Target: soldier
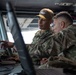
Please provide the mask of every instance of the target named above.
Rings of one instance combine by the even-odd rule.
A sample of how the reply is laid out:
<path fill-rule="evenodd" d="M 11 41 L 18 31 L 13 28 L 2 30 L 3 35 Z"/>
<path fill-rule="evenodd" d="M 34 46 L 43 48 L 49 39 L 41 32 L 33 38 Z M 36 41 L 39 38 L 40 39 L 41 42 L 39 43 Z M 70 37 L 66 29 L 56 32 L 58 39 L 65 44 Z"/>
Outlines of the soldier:
<path fill-rule="evenodd" d="M 76 31 L 76 27 L 74 24 L 73 26 L 73 21 L 71 16 L 68 12 L 62 11 L 64 12 L 61 12 L 55 15 L 53 20 L 54 20 L 53 24 L 53 28 L 52 28 L 54 32 L 55 33 L 51 35 L 44 40 L 43 41 L 39 41 L 39 44 L 34 45 L 32 49 L 30 48 L 31 49 L 30 52 L 31 57 L 35 60 L 33 61 L 42 61 L 40 60 L 44 61 L 43 63 L 41 62 L 41 64 L 45 64 L 45 61 L 47 62 L 50 60 L 51 61 L 55 60 L 53 59 L 57 60 L 56 59 L 58 60 L 65 61 L 65 63 L 72 63 L 74 67 L 75 66 L 76 68 L 75 64 L 76 66 L 75 61 L 76 63 L 76 52 L 75 48 L 76 42 L 76 34 L 75 29 Z M 49 66 L 52 66 L 52 64 L 50 63 L 52 62 L 49 62 Z M 43 58 L 47 58 L 49 60 L 47 61 Z M 58 66 L 57 65 L 53 65 L 54 66 Z M 59 63 L 61 62 L 59 61 L 58 61 Z M 61 66 L 65 67 L 62 65 L 61 65 Z M 61 57 L 63 58 L 60 58 Z"/>
<path fill-rule="evenodd" d="M 49 44 L 49 50 L 47 50 L 46 54 L 50 56 L 49 57 L 48 59 L 44 58 L 43 58 L 41 62 L 41 66 L 38 68 L 46 68 L 51 66 L 55 67 L 70 68 L 72 70 L 73 68 L 76 72 L 76 34 L 75 29 L 76 31 L 76 27 L 74 24 L 73 26 L 73 21 L 71 16 L 68 12 L 62 11 L 64 12 L 61 12 L 55 15 L 53 19 L 53 28 L 52 28 L 54 32 L 54 34 L 50 36 L 50 41 L 49 42 L 50 46 Z M 46 43 L 42 44 L 45 45 L 45 44 Z M 45 50 L 44 48 L 43 50 Z"/>
<path fill-rule="evenodd" d="M 52 19 L 54 15 L 53 11 L 47 8 L 43 8 L 42 10 L 41 8 L 41 12 L 40 10 L 39 15 L 37 15 L 39 19 L 38 18 L 38 22 L 39 28 L 40 30 L 36 32 L 36 33 L 31 44 L 30 45 L 26 45 L 26 46 L 28 49 L 31 56 L 32 57 L 33 57 L 32 54 L 36 52 L 34 51 L 39 49 L 40 50 L 41 50 L 41 46 L 40 46 L 42 43 L 47 41 L 48 38 L 49 40 L 49 36 L 53 33 L 50 27 L 51 22 L 52 24 Z M 9 43 L 6 41 L 3 43 L 4 47 L 8 47 L 9 44 L 9 47 L 12 47 L 13 45 L 12 46 L 10 41 Z M 42 59 L 41 57 L 39 60 Z M 35 61 L 35 58 L 34 59 Z"/>
<path fill-rule="evenodd" d="M 52 31 L 50 25 L 52 23 L 52 19 L 54 14 L 53 11 L 47 8 L 43 8 L 39 13 L 39 15 L 36 15 L 39 17 L 38 22 L 38 23 L 40 30 L 36 32 L 36 33 L 33 39 L 31 47 L 30 45 L 28 49 L 31 56 L 32 58 L 32 54 L 36 52 L 35 51 L 39 49 L 40 50 L 41 49 L 41 45 L 42 43 L 48 41 L 45 39 L 49 39 L 49 36 L 52 35 L 53 32 Z M 40 57 L 40 59 L 41 59 L 41 58 Z M 34 60 L 35 60 L 35 59 L 34 58 Z"/>

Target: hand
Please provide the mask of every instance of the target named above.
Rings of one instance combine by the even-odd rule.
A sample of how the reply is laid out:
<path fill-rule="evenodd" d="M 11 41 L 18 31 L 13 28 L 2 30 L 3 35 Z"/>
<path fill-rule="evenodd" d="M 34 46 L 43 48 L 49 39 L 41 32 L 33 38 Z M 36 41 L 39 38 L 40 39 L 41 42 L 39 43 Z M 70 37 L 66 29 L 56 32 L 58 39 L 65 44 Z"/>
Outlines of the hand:
<path fill-rule="evenodd" d="M 5 48 L 3 49 L 10 48 L 11 48 L 15 45 L 11 42 L 5 41 L 0 41 L 1 43 L 1 48 Z"/>
<path fill-rule="evenodd" d="M 46 58 L 42 58 L 42 61 L 41 59 L 40 64 L 44 64 L 48 62 L 48 59 Z"/>

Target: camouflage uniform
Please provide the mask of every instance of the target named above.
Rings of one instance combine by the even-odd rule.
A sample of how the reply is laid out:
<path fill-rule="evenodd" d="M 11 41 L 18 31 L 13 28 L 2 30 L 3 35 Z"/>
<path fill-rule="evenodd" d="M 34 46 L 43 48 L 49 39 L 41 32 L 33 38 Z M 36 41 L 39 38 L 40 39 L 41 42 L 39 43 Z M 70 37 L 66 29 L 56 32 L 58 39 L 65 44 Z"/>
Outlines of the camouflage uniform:
<path fill-rule="evenodd" d="M 29 47 L 28 48 L 29 52 L 32 58 L 33 56 L 34 58 L 33 54 L 36 55 L 35 52 L 35 51 L 42 50 L 41 44 L 45 42 L 47 42 L 47 40 L 51 37 L 49 36 L 53 34 L 51 33 L 53 33 L 51 29 L 47 30 L 41 30 L 37 31 L 33 39 L 33 41 Z M 35 59 L 37 59 L 41 58 L 39 57 L 37 58 Z"/>
<path fill-rule="evenodd" d="M 67 28 L 62 31 L 61 31 L 57 34 L 51 35 L 49 43 L 50 44 L 47 50 L 46 54 L 46 55 L 50 55 L 49 56 L 48 62 L 40 66 L 40 68 L 46 68 L 48 64 L 49 66 L 60 67 L 66 68 L 70 67 L 68 68 L 72 67 L 73 70 L 75 67 L 75 72 L 76 70 L 76 26 L 74 25 L 70 25 L 72 26 L 68 26 L 68 28 Z M 50 57 L 54 56 L 57 55 L 58 57 L 57 61 L 56 58 L 54 61 L 53 58 Z M 43 45 L 41 46 L 45 46 L 45 43 L 43 43 Z M 44 47 L 43 48 L 43 50 L 46 51 L 46 49 L 44 49 Z M 61 59 L 61 54 L 63 56 Z"/>
<path fill-rule="evenodd" d="M 53 45 L 49 47 L 52 47 L 49 49 L 53 49 L 52 50 L 50 54 L 52 53 L 53 55 L 54 51 L 58 54 L 56 55 L 60 55 L 63 51 L 64 56 L 72 60 L 76 60 L 76 52 L 75 48 L 76 50 L 75 44 L 76 46 L 76 34 L 75 29 L 76 31 L 76 26 L 74 25 L 70 25 L 72 26 L 67 26 L 69 27 L 65 29 L 59 33 L 53 36 L 53 40 L 50 40 L 50 44 L 54 44 Z M 52 38 L 52 37 L 51 36 L 51 38 Z M 52 41 L 52 42 L 51 43 L 51 41 Z"/>
<path fill-rule="evenodd" d="M 36 44 L 43 40 L 45 40 L 45 39 L 49 37 L 47 36 L 49 36 L 53 33 L 51 29 L 47 30 L 41 30 L 37 31 L 33 39 L 32 44 Z"/>

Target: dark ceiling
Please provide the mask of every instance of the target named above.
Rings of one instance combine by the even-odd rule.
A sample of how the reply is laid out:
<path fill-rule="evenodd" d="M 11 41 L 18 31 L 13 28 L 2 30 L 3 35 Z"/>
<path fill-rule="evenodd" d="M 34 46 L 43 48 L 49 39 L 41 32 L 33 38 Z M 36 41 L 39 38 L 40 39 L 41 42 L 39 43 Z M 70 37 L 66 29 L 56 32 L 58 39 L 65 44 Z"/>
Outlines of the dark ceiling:
<path fill-rule="evenodd" d="M 6 2 L 10 1 L 14 7 L 16 12 L 19 13 L 28 13 L 26 12 L 30 13 L 30 12 L 34 14 L 38 13 L 40 10 L 41 9 L 45 7 L 52 9 L 54 12 L 64 11 L 68 11 L 72 14 L 75 15 L 76 13 L 76 0 L 0 0 L 0 11 L 1 9 L 3 13 L 4 12 L 6 11 L 6 7 L 4 6 L 6 6 Z"/>

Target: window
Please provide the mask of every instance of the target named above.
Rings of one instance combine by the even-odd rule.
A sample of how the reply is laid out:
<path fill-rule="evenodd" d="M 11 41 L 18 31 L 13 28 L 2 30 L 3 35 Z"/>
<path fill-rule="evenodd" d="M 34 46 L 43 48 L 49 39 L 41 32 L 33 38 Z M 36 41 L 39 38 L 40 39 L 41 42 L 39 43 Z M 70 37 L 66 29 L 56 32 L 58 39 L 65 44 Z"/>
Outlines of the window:
<path fill-rule="evenodd" d="M 31 43 L 33 38 L 35 34 L 38 29 L 38 22 L 37 24 L 38 18 L 22 18 L 18 17 L 17 19 L 19 23 L 19 27 L 20 25 L 22 35 L 25 42 L 25 43 L 30 44 Z M 9 28 L 7 24 L 7 18 L 4 17 L 4 19 L 5 23 L 4 21 L 6 29 L 7 30 L 7 34 L 9 41 L 14 42 L 14 41 L 10 32 Z"/>

